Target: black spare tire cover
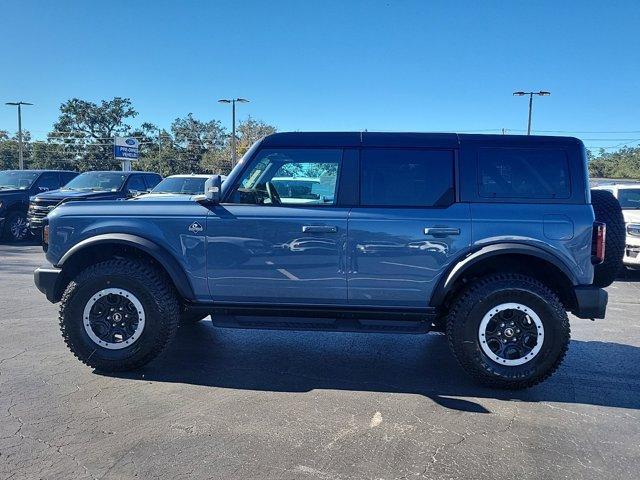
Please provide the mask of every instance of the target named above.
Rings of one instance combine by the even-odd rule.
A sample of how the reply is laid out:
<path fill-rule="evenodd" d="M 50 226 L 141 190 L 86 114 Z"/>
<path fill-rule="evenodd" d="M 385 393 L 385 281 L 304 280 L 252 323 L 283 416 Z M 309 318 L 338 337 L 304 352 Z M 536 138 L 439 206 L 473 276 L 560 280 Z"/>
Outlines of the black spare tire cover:
<path fill-rule="evenodd" d="M 614 281 L 622 265 L 626 239 L 625 223 L 621 207 L 618 201 L 611 192 L 604 190 L 592 190 L 591 193 L 592 204 L 597 222 L 601 222 L 606 224 L 605 256 L 604 262 L 594 267 L 594 285 L 600 287 L 607 287 Z"/>

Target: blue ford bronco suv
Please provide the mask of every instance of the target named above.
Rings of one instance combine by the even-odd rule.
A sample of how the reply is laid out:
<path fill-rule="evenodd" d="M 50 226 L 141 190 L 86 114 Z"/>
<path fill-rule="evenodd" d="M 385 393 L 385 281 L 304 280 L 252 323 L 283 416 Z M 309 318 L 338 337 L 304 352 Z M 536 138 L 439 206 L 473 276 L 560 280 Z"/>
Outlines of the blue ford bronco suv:
<path fill-rule="evenodd" d="M 254 144 L 222 185 L 219 176 L 208 181 L 205 195 L 171 201 L 119 202 L 91 201 L 63 204 L 48 215 L 42 238 L 48 264 L 35 270 L 35 283 L 51 302 L 60 302 L 59 325 L 68 348 L 84 363 L 104 372 L 136 369 L 157 357 L 168 346 L 181 322 L 197 321 L 209 315 L 218 327 L 408 333 L 445 332 L 452 351 L 463 368 L 475 379 L 493 387 L 524 388 L 544 380 L 559 367 L 571 339 L 567 310 L 582 318 L 604 318 L 608 298 L 603 288 L 612 282 L 622 257 L 606 255 L 606 220 L 621 213 L 615 200 L 602 210 L 605 222 L 596 217 L 589 188 L 585 149 L 577 138 L 364 132 L 360 133 L 277 133 Z"/>

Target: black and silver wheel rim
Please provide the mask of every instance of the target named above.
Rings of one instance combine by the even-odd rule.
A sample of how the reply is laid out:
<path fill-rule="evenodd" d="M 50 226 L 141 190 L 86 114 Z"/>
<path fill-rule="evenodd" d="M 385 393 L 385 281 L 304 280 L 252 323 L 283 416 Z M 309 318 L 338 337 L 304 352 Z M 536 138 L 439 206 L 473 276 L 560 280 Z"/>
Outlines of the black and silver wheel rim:
<path fill-rule="evenodd" d="M 103 348 L 115 350 L 125 348 L 132 345 L 140 338 L 145 326 L 145 312 L 141 303 L 131 292 L 118 288 L 108 288 L 95 293 L 86 304 L 83 313 L 83 323 L 85 331 L 92 341 Z"/>
<path fill-rule="evenodd" d="M 25 238 L 27 234 L 27 227 L 28 229 L 26 218 L 20 216 L 16 216 L 13 220 L 9 227 L 10 232 L 11 236 L 14 240 L 21 240 Z"/>
<path fill-rule="evenodd" d="M 482 350 L 489 359 L 501 365 L 510 366 L 522 365 L 532 360 L 541 350 L 544 340 L 544 328 L 539 316 L 534 310 L 527 306 L 519 303 L 505 303 L 494 307 L 484 315 L 479 327 L 478 338 Z"/>

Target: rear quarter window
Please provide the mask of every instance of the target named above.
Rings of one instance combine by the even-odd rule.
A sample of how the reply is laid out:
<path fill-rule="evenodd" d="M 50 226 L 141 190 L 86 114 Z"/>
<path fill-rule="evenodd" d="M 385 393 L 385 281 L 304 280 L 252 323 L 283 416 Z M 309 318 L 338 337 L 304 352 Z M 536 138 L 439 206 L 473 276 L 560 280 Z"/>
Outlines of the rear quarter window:
<path fill-rule="evenodd" d="M 478 193 L 480 197 L 491 198 L 528 198 L 551 199 L 567 199 L 571 196 L 569 165 L 568 159 L 565 151 L 560 149 L 491 148 L 479 150 L 478 159 Z"/>

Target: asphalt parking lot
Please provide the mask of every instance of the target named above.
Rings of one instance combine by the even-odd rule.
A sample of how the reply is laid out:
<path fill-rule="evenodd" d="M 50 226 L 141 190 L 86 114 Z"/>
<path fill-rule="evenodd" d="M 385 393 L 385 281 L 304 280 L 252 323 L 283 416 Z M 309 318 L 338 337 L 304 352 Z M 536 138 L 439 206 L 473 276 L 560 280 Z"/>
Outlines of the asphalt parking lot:
<path fill-rule="evenodd" d="M 559 372 L 546 383 L 524 392 L 503 392 L 482 388 L 471 383 L 452 358 L 442 335 L 412 336 L 217 330 L 206 322 L 182 328 L 168 354 L 137 373 L 118 376 L 101 375 L 82 365 L 66 350 L 57 327 L 57 307 L 48 303 L 32 284 L 32 270 L 43 261 L 39 246 L 0 246 L 0 477 L 6 479 L 29 478 L 146 478 L 282 479 L 545 478 L 638 478 L 640 466 L 640 275 L 627 275 L 611 286 L 608 319 L 594 323 L 573 318 L 571 350 Z"/>

